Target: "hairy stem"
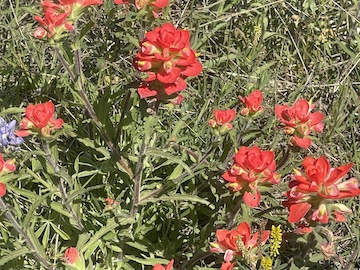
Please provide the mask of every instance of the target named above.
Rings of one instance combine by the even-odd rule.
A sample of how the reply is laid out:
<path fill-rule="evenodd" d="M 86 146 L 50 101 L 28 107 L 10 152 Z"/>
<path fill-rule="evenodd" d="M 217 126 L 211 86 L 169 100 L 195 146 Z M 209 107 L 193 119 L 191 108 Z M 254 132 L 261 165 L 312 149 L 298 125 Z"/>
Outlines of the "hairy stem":
<path fill-rule="evenodd" d="M 143 138 L 138 160 L 136 167 L 135 175 L 134 190 L 134 196 L 130 212 L 132 217 L 136 217 L 135 216 L 137 212 L 137 204 L 139 203 L 140 197 L 141 186 L 143 170 L 143 163 L 147 146 L 145 140 L 146 142 L 146 138 Z"/>
<path fill-rule="evenodd" d="M 76 83 L 77 81 L 79 88 L 79 94 L 84 103 L 86 109 L 88 113 L 97 127 L 99 131 L 101 136 L 109 148 L 111 152 L 119 162 L 122 167 L 123 167 L 130 177 L 133 177 L 133 173 L 131 169 L 128 165 L 126 160 L 121 155 L 112 142 L 107 132 L 105 131 L 103 126 L 96 114 L 86 94 L 82 77 L 82 67 L 81 62 L 80 51 L 78 48 L 75 52 L 75 56 L 76 66 L 78 78 L 76 80 L 76 77 L 72 71 L 64 58 L 57 47 L 55 47 L 55 51 L 60 61 L 63 66 L 67 71 L 72 81 Z"/>
<path fill-rule="evenodd" d="M 4 210 L 4 213 L 9 222 L 13 225 L 13 227 L 25 240 L 28 246 L 33 253 L 36 258 L 46 269 L 55 270 L 55 269 L 54 265 L 53 267 L 50 262 L 48 262 L 46 258 L 42 257 L 38 250 L 37 251 L 36 246 L 32 241 L 27 234 L 21 227 L 15 217 L 11 213 L 9 208 L 5 203 L 1 197 L 0 198 L 0 208 Z"/>
<path fill-rule="evenodd" d="M 183 151 L 183 150 L 189 155 L 195 158 L 196 160 L 200 158 L 199 157 L 198 153 L 181 145 L 180 145 L 177 143 L 173 141 L 171 141 L 165 145 L 164 148 L 166 148 L 173 147 L 173 148 L 178 150 L 179 151 Z"/>
<path fill-rule="evenodd" d="M 69 202 L 68 202 L 66 189 L 62 178 L 60 176 L 59 179 L 59 185 L 58 185 L 61 196 L 62 203 L 70 213 L 72 217 L 77 224 L 79 228 L 82 232 L 87 232 L 86 228 L 83 225 L 81 221 L 77 216 L 71 206 Z M 49 147 L 49 146 L 48 142 L 42 141 L 42 145 L 44 150 L 46 154 L 46 158 L 49 163 L 56 173 L 57 174 L 59 173 L 60 169 L 57 163 L 53 157 Z"/>

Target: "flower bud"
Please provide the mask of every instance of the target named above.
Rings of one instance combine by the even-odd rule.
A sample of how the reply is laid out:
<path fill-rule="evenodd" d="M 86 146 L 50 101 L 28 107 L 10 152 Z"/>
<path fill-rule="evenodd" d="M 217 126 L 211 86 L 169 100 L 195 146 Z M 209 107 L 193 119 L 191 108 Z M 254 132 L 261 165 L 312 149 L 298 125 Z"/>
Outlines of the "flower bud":
<path fill-rule="evenodd" d="M 67 249 L 64 254 L 65 263 L 67 264 L 74 265 L 80 258 L 79 252 L 78 252 L 76 248 L 72 247 L 71 247 Z"/>

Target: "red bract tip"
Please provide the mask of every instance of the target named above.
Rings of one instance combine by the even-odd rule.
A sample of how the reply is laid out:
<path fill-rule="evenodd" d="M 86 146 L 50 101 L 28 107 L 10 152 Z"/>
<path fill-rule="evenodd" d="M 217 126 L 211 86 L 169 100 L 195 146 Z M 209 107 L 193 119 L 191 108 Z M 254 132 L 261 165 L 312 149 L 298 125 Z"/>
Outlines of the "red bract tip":
<path fill-rule="evenodd" d="M 172 259 L 165 267 L 160 264 L 157 264 L 153 266 L 152 270 L 172 270 L 173 268 L 174 259 Z"/>

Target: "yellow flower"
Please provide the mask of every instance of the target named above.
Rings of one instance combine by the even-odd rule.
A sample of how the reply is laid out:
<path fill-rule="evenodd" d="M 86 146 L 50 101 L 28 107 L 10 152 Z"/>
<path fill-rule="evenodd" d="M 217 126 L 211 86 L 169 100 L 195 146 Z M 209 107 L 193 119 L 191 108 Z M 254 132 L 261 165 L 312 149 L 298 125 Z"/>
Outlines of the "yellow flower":
<path fill-rule="evenodd" d="M 273 224 L 272 226 L 270 236 L 270 244 L 271 242 L 270 251 L 270 256 L 272 257 L 276 257 L 278 254 L 279 256 L 279 249 L 281 245 L 282 239 L 282 234 L 281 225 L 278 225 L 276 228 Z"/>
<path fill-rule="evenodd" d="M 264 257 L 262 257 L 261 262 L 261 267 L 266 270 L 272 270 L 272 259 L 268 256 Z"/>

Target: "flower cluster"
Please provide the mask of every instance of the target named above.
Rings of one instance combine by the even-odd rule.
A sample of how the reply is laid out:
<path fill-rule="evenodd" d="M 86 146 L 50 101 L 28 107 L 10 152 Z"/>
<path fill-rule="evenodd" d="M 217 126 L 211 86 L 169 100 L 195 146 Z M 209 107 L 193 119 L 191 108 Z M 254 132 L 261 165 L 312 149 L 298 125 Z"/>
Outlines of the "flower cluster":
<path fill-rule="evenodd" d="M 260 185 L 266 185 L 277 184 L 280 179 L 280 175 L 275 172 L 276 168 L 274 157 L 274 153 L 271 151 L 265 151 L 261 150 L 256 146 L 250 147 L 242 146 L 238 151 L 233 158 L 234 162 L 231 168 L 222 175 L 223 178 L 230 183 L 229 187 L 234 191 L 238 191 L 240 190 L 244 192 L 244 202 L 251 207 L 255 207 L 259 204 L 261 196 L 258 187 Z"/>
<path fill-rule="evenodd" d="M 16 136 L 15 132 L 16 120 L 12 120 L 12 121 L 8 123 L 1 117 L 0 118 L 0 151 L 4 150 L 3 149 L 3 148 L 12 147 L 12 149 L 14 149 L 18 146 L 22 144 L 24 141 L 21 137 Z"/>
<path fill-rule="evenodd" d="M 314 221 L 326 224 L 332 214 L 335 221 L 346 221 L 343 214 L 351 212 L 349 208 L 342 204 L 338 203 L 328 204 L 330 200 L 354 197 L 360 195 L 360 191 L 357 179 L 353 178 L 343 182 L 342 179 L 349 171 L 353 164 L 351 163 L 335 168 L 331 168 L 328 160 L 323 155 L 320 158 L 306 157 L 303 162 L 304 172 L 296 169 L 289 186 L 290 190 L 284 195 L 288 198 L 282 204 L 289 209 L 290 213 L 288 219 L 289 222 L 295 223 L 299 222 L 303 218 L 310 222 Z"/>
<path fill-rule="evenodd" d="M 173 258 L 165 267 L 159 264 L 155 264 L 152 269 L 153 270 L 171 270 L 173 269 L 173 265 L 174 261 Z"/>
<path fill-rule="evenodd" d="M 324 117 L 323 113 L 317 112 L 311 113 L 315 106 L 316 105 L 311 103 L 304 99 L 299 99 L 294 105 L 290 107 L 287 105 L 275 105 L 275 113 L 280 120 L 285 126 L 284 128 L 284 132 L 292 136 L 290 141 L 292 145 L 296 145 L 302 148 L 308 148 L 311 144 L 311 140 L 308 135 L 312 132 L 322 132 L 324 127 L 322 121 Z"/>
<path fill-rule="evenodd" d="M 142 11 L 143 13 L 148 14 L 152 14 L 154 18 L 158 18 L 161 13 L 163 8 L 169 5 L 169 0 L 115 0 L 113 1 L 117 4 L 126 4 L 131 3 L 135 5 L 137 9 Z"/>
<path fill-rule="evenodd" d="M 279 249 L 281 245 L 282 241 L 282 234 L 281 225 L 278 225 L 276 228 L 273 224 L 271 228 L 270 239 L 270 255 L 271 257 L 275 257 L 279 255 Z"/>
<path fill-rule="evenodd" d="M 220 253 L 224 253 L 224 261 L 229 262 L 236 258 L 242 258 L 250 264 L 256 263 L 257 251 L 256 247 L 260 243 L 262 246 L 267 241 L 269 237 L 270 231 L 266 230 L 261 233 L 261 236 L 258 231 L 251 237 L 251 228 L 247 222 L 242 222 L 238 227 L 232 230 L 217 230 L 216 232 L 217 242 L 210 243 L 211 247 L 210 252 Z M 260 236 L 262 238 L 258 241 Z M 228 267 L 223 269 L 229 269 Z"/>
<path fill-rule="evenodd" d="M 268 256 L 264 257 L 262 257 L 261 262 L 261 267 L 265 270 L 272 270 L 272 263 L 273 263 L 271 258 Z"/>
<path fill-rule="evenodd" d="M 234 109 L 220 110 L 215 109 L 214 112 L 214 119 L 209 119 L 208 123 L 216 132 L 221 134 L 225 133 L 232 128 L 232 124 L 230 122 L 234 119 L 236 115 L 236 111 Z"/>
<path fill-rule="evenodd" d="M 263 107 L 261 105 L 263 99 L 262 92 L 259 90 L 254 90 L 250 95 L 246 97 L 238 96 L 238 97 L 240 100 L 245 106 L 240 112 L 242 115 L 247 116 L 255 116 L 259 114 L 263 111 Z"/>
<path fill-rule="evenodd" d="M 137 54 L 133 62 L 135 68 L 144 73 L 141 84 L 138 89 L 139 94 L 141 98 L 155 97 L 158 101 L 178 96 L 177 92 L 183 91 L 186 87 L 185 79 L 190 76 L 197 76 L 202 70 L 202 66 L 196 58 L 195 52 L 191 49 L 189 39 L 191 34 L 186 30 L 177 30 L 171 23 L 166 23 L 160 27 L 156 27 L 153 31 L 147 32 L 145 38 L 140 43 L 141 50 Z"/>
<path fill-rule="evenodd" d="M 31 104 L 26 108 L 25 113 L 25 118 L 22 119 L 20 123 L 20 130 L 16 131 L 17 136 L 25 137 L 33 134 L 38 134 L 43 137 L 49 137 L 52 130 L 60 128 L 63 124 L 62 118 L 56 119 L 55 114 L 55 108 L 52 102 L 50 101 L 43 104 L 40 103 L 36 105 Z"/>
<path fill-rule="evenodd" d="M 70 31 L 74 30 L 73 22 L 80 14 L 85 7 L 92 5 L 97 5 L 102 4 L 102 0 L 61 0 L 54 2 L 50 0 L 44 0 L 42 3 L 43 16 L 34 16 L 34 19 L 40 23 L 41 27 L 39 27 L 35 30 L 34 35 L 35 38 L 43 38 L 47 37 L 50 38 L 59 39 L 64 32 Z"/>
<path fill-rule="evenodd" d="M 15 171 L 16 167 L 14 164 L 14 160 L 10 160 L 4 161 L 3 157 L 0 153 L 0 176 L 11 172 Z M 6 186 L 4 183 L 0 182 L 0 197 L 3 197 L 6 193 Z"/>

